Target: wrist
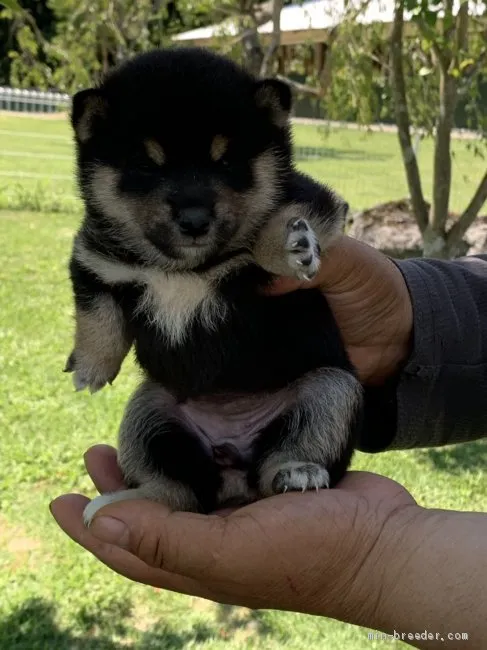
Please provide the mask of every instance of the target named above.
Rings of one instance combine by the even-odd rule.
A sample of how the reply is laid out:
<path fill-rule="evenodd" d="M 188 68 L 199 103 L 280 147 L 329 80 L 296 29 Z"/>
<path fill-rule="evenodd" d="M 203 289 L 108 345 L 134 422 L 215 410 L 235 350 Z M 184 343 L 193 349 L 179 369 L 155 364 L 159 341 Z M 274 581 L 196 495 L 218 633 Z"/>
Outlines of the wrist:
<path fill-rule="evenodd" d="M 439 647 L 449 633 L 468 634 L 469 648 L 481 648 L 485 642 L 487 627 L 481 615 L 481 608 L 486 596 L 485 573 L 481 566 L 487 552 L 487 518 L 481 514 L 429 509 L 414 506 L 394 514 L 386 526 L 376 553 L 381 559 L 381 570 L 377 571 L 381 585 L 370 625 L 386 633 L 415 634 L 427 631 L 440 639 L 404 637 L 406 641 L 419 648 Z"/>
<path fill-rule="evenodd" d="M 352 520 L 343 525 L 347 532 L 343 534 L 344 543 L 341 547 L 336 567 L 339 577 L 333 591 L 326 591 L 318 610 L 313 607 L 314 613 L 364 627 L 387 631 L 394 618 L 394 607 L 390 608 L 388 593 L 398 567 L 407 554 L 407 550 L 403 549 L 404 531 L 414 525 L 414 521 L 422 516 L 422 508 L 410 500 L 404 500 L 404 494 L 399 491 L 391 510 L 390 497 L 371 504 L 366 497 L 358 504 Z M 344 519 L 348 518 L 344 512 Z"/>
<path fill-rule="evenodd" d="M 415 531 L 420 534 L 425 510 L 414 503 L 399 506 L 384 517 L 380 512 L 375 511 L 373 515 L 376 521 L 369 540 L 370 548 L 360 568 L 352 591 L 353 597 L 350 602 L 350 612 L 354 615 L 348 617 L 349 622 L 382 631 L 389 632 L 399 625 L 398 610 L 401 593 L 398 587 L 401 583 L 401 574 L 411 555 L 414 544 L 419 542 Z"/>

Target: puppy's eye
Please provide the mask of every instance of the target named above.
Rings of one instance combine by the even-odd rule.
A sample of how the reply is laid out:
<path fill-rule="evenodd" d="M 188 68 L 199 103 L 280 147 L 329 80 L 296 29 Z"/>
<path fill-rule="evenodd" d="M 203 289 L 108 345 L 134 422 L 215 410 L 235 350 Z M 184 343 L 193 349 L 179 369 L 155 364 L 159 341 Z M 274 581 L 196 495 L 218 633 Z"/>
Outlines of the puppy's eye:
<path fill-rule="evenodd" d="M 161 166 L 165 163 L 165 156 L 164 151 L 159 143 L 152 139 L 148 139 L 144 141 L 145 151 L 147 155 L 156 165 Z"/>
<path fill-rule="evenodd" d="M 210 153 L 211 157 L 214 162 L 220 162 L 225 165 L 225 154 L 227 153 L 228 149 L 229 142 L 227 138 L 221 135 L 218 135 L 213 138 L 210 149 Z"/>

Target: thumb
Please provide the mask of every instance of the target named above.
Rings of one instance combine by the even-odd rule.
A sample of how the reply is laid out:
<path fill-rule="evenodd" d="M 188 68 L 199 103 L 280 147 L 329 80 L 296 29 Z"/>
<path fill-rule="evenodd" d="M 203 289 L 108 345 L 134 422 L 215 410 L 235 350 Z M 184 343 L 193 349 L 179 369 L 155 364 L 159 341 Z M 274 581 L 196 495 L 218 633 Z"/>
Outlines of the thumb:
<path fill-rule="evenodd" d="M 151 567 L 197 579 L 208 577 L 219 567 L 227 521 L 224 517 L 181 512 L 173 512 L 161 504 L 144 500 L 136 500 L 116 503 L 106 506 L 94 518 L 89 529 L 91 534 L 101 541 L 123 549 L 137 557 Z"/>

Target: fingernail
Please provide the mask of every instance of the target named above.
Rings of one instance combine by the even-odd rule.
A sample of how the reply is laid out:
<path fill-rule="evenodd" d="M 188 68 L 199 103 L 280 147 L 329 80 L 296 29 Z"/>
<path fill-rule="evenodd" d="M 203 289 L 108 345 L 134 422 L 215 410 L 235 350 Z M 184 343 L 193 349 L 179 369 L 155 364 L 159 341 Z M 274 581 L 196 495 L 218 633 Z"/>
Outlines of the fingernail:
<path fill-rule="evenodd" d="M 92 534 L 100 540 L 104 542 L 124 548 L 127 548 L 129 543 L 129 530 L 125 523 L 117 519 L 106 516 L 100 516 L 95 518 L 91 524 L 89 529 Z"/>

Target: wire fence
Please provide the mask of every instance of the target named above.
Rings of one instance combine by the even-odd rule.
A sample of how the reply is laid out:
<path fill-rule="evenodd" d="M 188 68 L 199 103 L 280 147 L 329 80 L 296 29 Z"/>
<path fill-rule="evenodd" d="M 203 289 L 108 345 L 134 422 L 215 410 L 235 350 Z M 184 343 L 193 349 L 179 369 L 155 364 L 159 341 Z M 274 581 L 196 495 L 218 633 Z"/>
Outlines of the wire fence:
<path fill-rule="evenodd" d="M 52 113 L 66 110 L 70 103 L 70 96 L 66 94 L 54 92 L 34 90 L 20 89 L 0 86 L 0 110 L 18 112 L 41 113 Z"/>

